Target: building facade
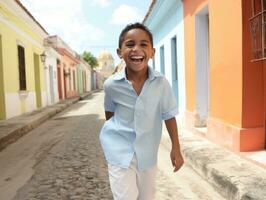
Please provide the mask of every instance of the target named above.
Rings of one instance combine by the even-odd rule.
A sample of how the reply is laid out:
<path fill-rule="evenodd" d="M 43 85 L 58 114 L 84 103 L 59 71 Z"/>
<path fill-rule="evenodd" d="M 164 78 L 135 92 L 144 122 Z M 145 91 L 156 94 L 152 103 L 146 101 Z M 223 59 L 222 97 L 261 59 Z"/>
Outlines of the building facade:
<path fill-rule="evenodd" d="M 251 18 L 255 19 L 258 13 L 263 12 L 261 7 L 264 1 L 242 0 L 233 1 L 229 0 L 218 1 L 214 0 L 184 0 L 185 51 L 187 100 L 186 119 L 188 127 L 194 129 L 195 127 L 206 127 L 205 136 L 211 140 L 228 148 L 234 151 L 249 151 L 265 149 L 265 82 L 264 56 L 262 56 L 263 48 L 256 46 L 263 43 L 261 39 L 255 40 L 263 35 L 262 17 L 257 21 L 258 25 L 251 26 Z M 256 27 L 262 27 L 254 34 Z M 252 37 L 254 42 L 256 45 L 252 47 Z"/>
<path fill-rule="evenodd" d="M 91 68 L 89 64 L 85 61 L 81 59 L 80 60 L 80 65 L 79 63 L 77 70 L 78 68 L 78 89 L 79 95 L 81 95 L 87 92 L 91 91 Z"/>
<path fill-rule="evenodd" d="M 61 58 L 60 61 L 61 65 L 60 69 L 61 69 L 60 73 L 63 74 L 63 79 L 62 77 L 63 82 L 61 84 L 63 87 L 63 97 L 67 99 L 67 98 L 71 98 L 79 96 L 78 91 L 77 71 L 78 64 L 81 62 L 72 54 L 66 49 L 64 48 L 57 48 L 56 50 L 61 54 Z"/>
<path fill-rule="evenodd" d="M 186 109 L 185 74 L 184 55 L 184 35 L 183 12 L 183 5 L 181 0 L 167 0 L 169 1 L 161 0 L 156 0 L 158 1 L 153 1 L 143 23 L 149 28 L 153 35 L 155 54 L 154 58 L 150 61 L 149 65 L 166 76 L 172 87 L 173 91 L 175 95 L 179 110 L 179 115 L 181 119 L 184 114 Z"/>
<path fill-rule="evenodd" d="M 98 66 L 96 69 L 97 88 L 100 89 L 102 89 L 103 85 L 103 83 L 108 77 L 114 73 L 115 68 L 114 63 L 114 59 L 110 52 L 103 50 L 105 51 L 100 52 L 97 58 Z"/>
<path fill-rule="evenodd" d="M 44 67 L 40 59 L 40 54 L 42 54 L 44 50 L 43 43 L 44 38 L 48 36 L 48 34 L 43 27 L 39 24 L 19 1 L 2 0 L 0 3 L 0 119 L 6 119 L 23 114 L 24 113 L 29 112 L 46 105 L 46 93 L 44 73 Z"/>
<path fill-rule="evenodd" d="M 97 58 L 98 64 L 98 68 L 102 75 L 106 78 L 110 76 L 113 72 L 115 68 L 114 63 L 114 59 L 110 52 L 103 50 L 105 51 L 100 52 Z"/>
<path fill-rule="evenodd" d="M 60 59 L 60 55 L 56 50 L 51 47 L 45 47 L 45 64 L 44 62 L 45 75 L 47 99 L 47 105 L 51 105 L 55 103 L 59 102 L 58 84 L 57 77 L 58 77 L 57 70 L 57 60 Z"/>
<path fill-rule="evenodd" d="M 55 35 L 54 36 L 50 36 L 45 39 L 45 45 L 54 48 L 60 55 L 59 59 L 57 59 L 57 75 L 58 87 L 59 99 L 63 100 L 63 99 L 76 97 L 79 95 L 78 90 L 78 82 L 77 77 L 78 65 L 80 64 L 80 60 L 76 53 L 59 37 Z"/>

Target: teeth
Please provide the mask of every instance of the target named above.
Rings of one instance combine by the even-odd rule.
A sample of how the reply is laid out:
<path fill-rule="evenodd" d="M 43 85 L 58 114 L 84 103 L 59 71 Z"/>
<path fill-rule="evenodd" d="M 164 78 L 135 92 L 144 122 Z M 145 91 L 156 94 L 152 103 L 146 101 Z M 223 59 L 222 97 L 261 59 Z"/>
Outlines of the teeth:
<path fill-rule="evenodd" d="M 135 59 L 143 59 L 143 56 L 133 56 L 130 58 Z"/>

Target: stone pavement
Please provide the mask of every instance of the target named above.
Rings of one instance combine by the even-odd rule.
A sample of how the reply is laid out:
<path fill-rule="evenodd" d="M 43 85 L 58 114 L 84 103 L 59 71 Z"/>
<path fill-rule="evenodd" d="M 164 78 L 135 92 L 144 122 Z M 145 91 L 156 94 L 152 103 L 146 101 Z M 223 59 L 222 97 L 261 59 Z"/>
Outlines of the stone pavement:
<path fill-rule="evenodd" d="M 194 170 L 212 185 L 225 199 L 232 200 L 266 200 L 266 173 L 265 169 L 261 168 L 218 146 L 210 142 L 183 129 L 181 129 L 179 134 L 182 150 L 186 163 L 191 166 Z M 0 149 L 4 148 L 9 144 L 46 120 L 70 105 L 78 101 L 80 99 L 71 99 L 24 115 L 0 122 Z M 84 173 L 84 180 L 80 180 L 76 179 L 76 172 L 71 170 L 65 173 L 71 173 L 71 180 L 79 184 L 90 184 L 93 186 L 93 182 L 87 182 L 93 174 L 88 174 L 87 169 L 81 170 L 79 169 L 86 160 L 79 159 L 79 155 L 82 155 L 83 148 L 82 152 L 76 151 L 78 154 L 72 155 L 77 157 L 76 167 L 80 173 Z M 53 174 L 47 174 L 47 177 L 38 177 L 43 179 L 43 185 L 40 186 L 39 199 L 44 199 L 44 195 L 40 192 L 50 185 L 49 178 Z M 164 129 L 164 133 L 162 139 L 162 143 L 170 149 L 169 137 Z M 68 163 L 67 162 L 68 159 L 62 155 L 56 158 L 59 159 L 63 159 L 65 163 L 61 166 L 61 170 L 67 170 Z M 110 199 L 110 192 L 107 192 L 108 184 L 104 181 L 106 177 L 105 177 L 101 186 L 101 188 L 106 188 L 106 199 Z M 62 184 L 62 179 L 65 177 L 58 177 L 57 181 L 53 182 L 54 186 Z M 62 194 L 67 191 L 61 190 L 59 191 L 55 191 L 54 195 Z M 71 187 L 72 183 L 67 183 L 65 188 Z M 82 193 L 82 191 L 76 191 L 76 195 Z M 53 165 L 59 164 L 54 160 Z M 73 138 L 78 142 L 82 140 Z M 100 192 L 96 188 L 95 193 Z M 72 199 L 75 199 L 75 193 L 73 195 Z M 60 170 L 60 165 L 56 167 Z M 85 153 L 87 150 L 85 147 Z"/>
<path fill-rule="evenodd" d="M 199 136 L 193 134 L 183 129 L 179 130 L 179 137 L 185 162 L 191 166 L 194 170 L 214 187 L 225 199 L 232 200 L 266 200 L 266 170 L 258 166 L 251 162 L 246 160 L 231 152 Z M 167 135 L 166 130 L 163 132 L 162 143 L 170 149 L 171 145 Z"/>
<path fill-rule="evenodd" d="M 61 140 L 49 150 L 49 153 L 45 155 L 45 159 L 40 159 L 40 162 L 34 167 L 35 173 L 27 183 L 21 188 L 19 190 L 13 200 L 65 200 L 111 200 L 112 196 L 106 171 L 107 171 L 106 164 L 99 142 L 98 135 L 94 133 L 99 131 L 102 124 L 96 115 L 81 117 L 73 115 L 64 114 L 63 116 L 58 115 L 50 121 L 50 123 L 54 122 L 55 126 L 67 128 L 67 132 Z M 54 127 L 48 123 L 43 126 L 40 126 L 40 128 Z M 77 106 L 76 110 L 79 109 L 77 104 L 73 106 Z M 52 134 L 55 131 L 51 130 Z"/>

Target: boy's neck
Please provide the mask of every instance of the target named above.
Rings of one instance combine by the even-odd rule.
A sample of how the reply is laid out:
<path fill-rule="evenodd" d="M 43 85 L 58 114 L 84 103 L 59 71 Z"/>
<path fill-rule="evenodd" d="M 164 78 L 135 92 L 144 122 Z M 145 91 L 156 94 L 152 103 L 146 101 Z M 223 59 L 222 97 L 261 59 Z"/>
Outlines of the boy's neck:
<path fill-rule="evenodd" d="M 126 67 L 126 76 L 128 80 L 139 81 L 143 81 L 147 79 L 148 77 L 148 67 L 143 69 L 143 70 L 137 72 L 129 69 L 130 68 Z"/>

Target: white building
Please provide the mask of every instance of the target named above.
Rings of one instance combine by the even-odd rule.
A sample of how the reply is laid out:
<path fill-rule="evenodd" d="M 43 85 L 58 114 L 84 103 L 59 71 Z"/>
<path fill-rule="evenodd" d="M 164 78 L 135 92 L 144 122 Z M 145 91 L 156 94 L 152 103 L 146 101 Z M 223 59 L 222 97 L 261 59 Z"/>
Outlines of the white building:
<path fill-rule="evenodd" d="M 46 56 L 44 66 L 45 72 L 46 90 L 46 98 L 47 96 L 46 104 L 49 105 L 53 104 L 59 101 L 58 85 L 58 81 L 57 76 L 58 78 L 57 71 L 57 60 L 60 59 L 60 56 L 57 51 L 56 51 L 51 47 L 46 47 L 45 50 L 45 54 Z"/>

